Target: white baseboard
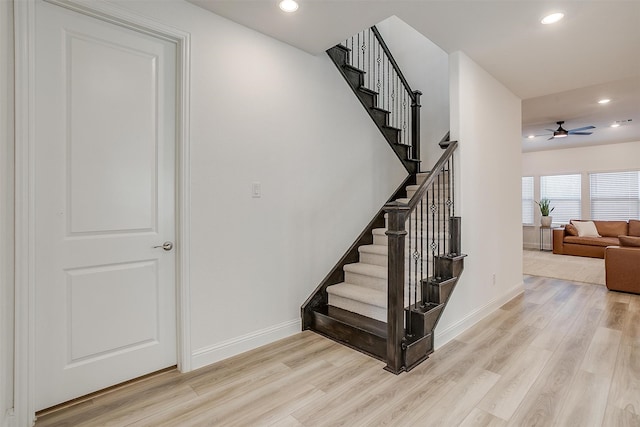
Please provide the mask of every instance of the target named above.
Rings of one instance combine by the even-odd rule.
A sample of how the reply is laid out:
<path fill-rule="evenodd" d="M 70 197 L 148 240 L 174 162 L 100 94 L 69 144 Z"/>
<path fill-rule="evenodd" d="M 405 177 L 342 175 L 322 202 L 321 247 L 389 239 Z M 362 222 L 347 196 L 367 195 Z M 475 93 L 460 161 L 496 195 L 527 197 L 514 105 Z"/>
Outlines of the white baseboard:
<path fill-rule="evenodd" d="M 197 369 L 219 361 L 270 343 L 275 341 L 295 334 L 301 332 L 301 319 L 295 319 L 250 333 L 245 335 L 230 339 L 214 345 L 201 348 L 192 353 L 192 369 Z"/>
<path fill-rule="evenodd" d="M 477 309 L 442 331 L 437 331 L 434 338 L 435 342 L 435 349 L 441 347 L 465 331 L 473 326 L 507 302 L 524 292 L 524 283 L 520 282 L 502 295 L 492 300 L 483 306 Z"/>

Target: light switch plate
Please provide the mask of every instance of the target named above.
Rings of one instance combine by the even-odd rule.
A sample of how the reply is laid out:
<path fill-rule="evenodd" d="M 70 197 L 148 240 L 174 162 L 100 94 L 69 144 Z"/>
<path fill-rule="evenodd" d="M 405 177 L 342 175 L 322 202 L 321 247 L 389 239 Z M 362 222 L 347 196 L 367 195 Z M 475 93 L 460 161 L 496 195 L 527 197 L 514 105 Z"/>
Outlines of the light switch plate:
<path fill-rule="evenodd" d="M 259 182 L 253 182 L 251 188 L 252 199 L 253 198 L 260 198 L 261 196 L 261 183 Z"/>

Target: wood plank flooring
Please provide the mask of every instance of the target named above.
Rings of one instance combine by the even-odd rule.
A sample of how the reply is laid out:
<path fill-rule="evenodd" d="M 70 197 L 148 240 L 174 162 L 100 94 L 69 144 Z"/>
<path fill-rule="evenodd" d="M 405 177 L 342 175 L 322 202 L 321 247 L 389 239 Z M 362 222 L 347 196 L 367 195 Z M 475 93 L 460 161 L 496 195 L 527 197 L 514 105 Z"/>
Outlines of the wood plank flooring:
<path fill-rule="evenodd" d="M 410 372 L 396 376 L 383 370 L 383 363 L 308 331 L 187 374 L 170 371 L 132 383 L 74 406 L 39 417 L 36 426 L 375 426 L 640 426 L 640 295 L 610 292 L 603 286 L 525 275 L 525 292 L 434 353 L 427 361 Z"/>

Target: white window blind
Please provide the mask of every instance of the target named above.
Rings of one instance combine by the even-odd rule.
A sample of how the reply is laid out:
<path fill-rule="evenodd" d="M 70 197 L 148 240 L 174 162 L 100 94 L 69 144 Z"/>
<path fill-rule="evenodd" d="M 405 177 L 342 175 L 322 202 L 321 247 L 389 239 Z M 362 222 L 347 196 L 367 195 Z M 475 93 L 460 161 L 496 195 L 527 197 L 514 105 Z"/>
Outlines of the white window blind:
<path fill-rule="evenodd" d="M 640 219 L 640 171 L 628 171 L 626 172 L 598 173 L 589 174 L 590 182 L 590 192 L 591 214 L 593 219 L 600 220 L 617 220 Z"/>
<path fill-rule="evenodd" d="M 526 177 L 522 177 L 522 224 L 534 224 L 534 211 L 535 207 L 534 198 L 534 179 L 531 175 Z"/>
<path fill-rule="evenodd" d="M 551 214 L 554 223 L 559 223 L 566 224 L 572 219 L 581 219 L 581 174 L 572 174 L 570 175 L 563 175 L 541 176 L 540 181 L 541 186 L 540 188 L 541 198 L 546 198 L 550 200 L 550 208 L 555 208 Z"/>

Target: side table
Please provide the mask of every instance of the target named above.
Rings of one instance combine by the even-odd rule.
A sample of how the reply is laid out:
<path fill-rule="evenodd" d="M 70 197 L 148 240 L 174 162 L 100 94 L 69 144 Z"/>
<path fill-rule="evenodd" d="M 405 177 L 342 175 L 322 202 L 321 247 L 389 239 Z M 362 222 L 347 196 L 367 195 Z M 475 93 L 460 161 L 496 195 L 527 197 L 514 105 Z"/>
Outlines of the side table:
<path fill-rule="evenodd" d="M 549 227 L 546 227 L 541 225 L 540 228 L 540 250 L 543 251 L 552 251 L 553 249 L 553 229 L 556 228 L 561 228 L 559 227 L 554 227 L 553 225 Z M 549 236 L 549 244 L 550 248 L 549 249 L 545 249 L 544 244 L 544 239 L 545 231 Z"/>
<path fill-rule="evenodd" d="M 544 226 L 540 226 L 540 239 L 539 250 L 542 251 L 552 251 L 552 245 L 553 233 L 552 229 L 561 228 L 553 225 L 548 227 Z M 548 235 L 550 248 L 549 249 L 545 249 L 544 243 L 544 239 L 545 231 Z"/>

